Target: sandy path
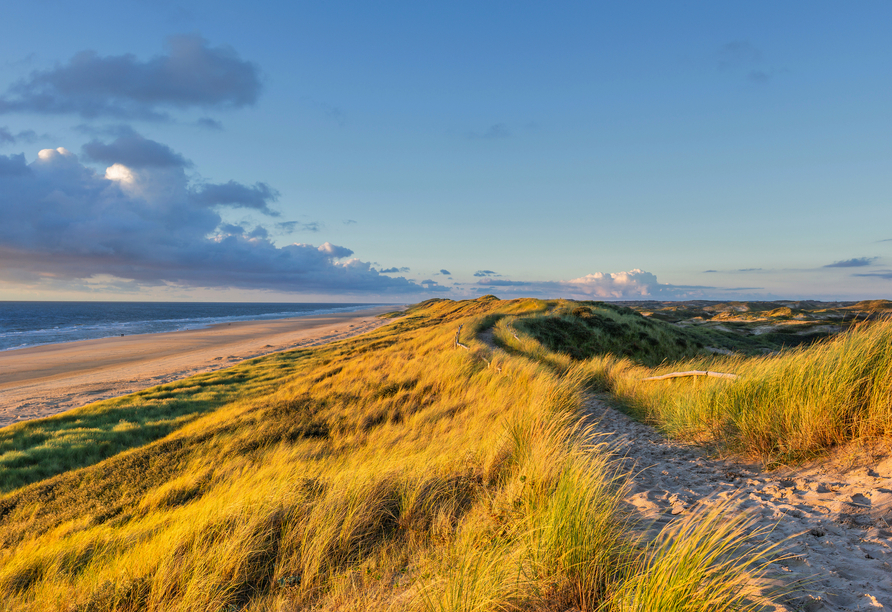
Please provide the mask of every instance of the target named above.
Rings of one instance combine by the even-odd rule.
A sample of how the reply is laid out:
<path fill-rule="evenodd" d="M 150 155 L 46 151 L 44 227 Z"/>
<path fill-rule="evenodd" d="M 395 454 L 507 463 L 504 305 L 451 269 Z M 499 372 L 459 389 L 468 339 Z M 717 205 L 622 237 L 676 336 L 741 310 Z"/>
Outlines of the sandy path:
<path fill-rule="evenodd" d="M 375 318 L 377 314 L 395 310 L 393 305 L 360 311 L 263 321 L 249 321 L 218 325 L 205 329 L 88 340 L 0 352 L 0 427 L 20 421 L 48 416 L 95 401 L 124 395 L 191 375 L 221 369 L 246 359 L 294 348 L 315 346 L 370 331 L 390 321 Z"/>
<path fill-rule="evenodd" d="M 596 429 L 617 445 L 619 453 L 625 456 L 625 467 L 635 475 L 626 501 L 646 518 L 661 526 L 699 503 L 716 504 L 730 497 L 740 499 L 743 506 L 758 514 L 758 526 L 776 526 L 769 539 L 776 542 L 793 535 L 786 548 L 795 557 L 776 564 L 776 580 L 785 585 L 808 579 L 812 581 L 789 601 L 777 604 L 777 610 L 835 611 L 892 609 L 892 457 L 858 468 L 843 470 L 839 461 L 828 461 L 805 469 L 762 472 L 756 467 L 707 458 L 699 449 L 672 443 L 648 426 L 635 421 L 610 407 L 608 396 L 588 398 L 587 409 L 598 422 Z"/>

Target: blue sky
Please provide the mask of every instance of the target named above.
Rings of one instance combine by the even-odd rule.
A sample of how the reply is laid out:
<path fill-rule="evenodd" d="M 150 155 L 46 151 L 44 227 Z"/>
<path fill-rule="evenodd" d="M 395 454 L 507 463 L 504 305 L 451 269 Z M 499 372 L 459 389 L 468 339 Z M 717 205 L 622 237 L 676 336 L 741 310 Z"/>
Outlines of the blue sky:
<path fill-rule="evenodd" d="M 892 37 L 888 36 L 892 5 L 887 2 L 592 3 L 464 2 L 88 2 L 73 14 L 66 3 L 38 0 L 6 6 L 0 30 L 0 299 L 89 299 L 417 301 L 428 297 L 537 296 L 589 299 L 839 299 L 892 298 Z"/>

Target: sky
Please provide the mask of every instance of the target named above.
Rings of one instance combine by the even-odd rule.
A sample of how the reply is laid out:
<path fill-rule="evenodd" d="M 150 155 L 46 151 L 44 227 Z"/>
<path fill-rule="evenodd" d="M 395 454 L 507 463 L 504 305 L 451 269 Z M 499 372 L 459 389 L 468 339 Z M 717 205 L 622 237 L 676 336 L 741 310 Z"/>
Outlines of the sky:
<path fill-rule="evenodd" d="M 98 0 L 72 5 L 52 0 L 5 5 L 0 28 L 0 300 L 126 300 L 414 302 L 433 297 L 462 299 L 486 294 L 584 299 L 854 300 L 892 297 L 892 5 L 888 2 L 376 2 Z"/>

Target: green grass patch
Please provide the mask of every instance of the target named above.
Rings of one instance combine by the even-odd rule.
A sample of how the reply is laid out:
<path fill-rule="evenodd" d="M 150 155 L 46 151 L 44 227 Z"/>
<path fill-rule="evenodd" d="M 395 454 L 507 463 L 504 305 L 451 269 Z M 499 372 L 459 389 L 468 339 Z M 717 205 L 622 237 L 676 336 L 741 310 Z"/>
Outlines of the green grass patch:
<path fill-rule="evenodd" d="M 813 343 L 827 338 L 829 333 L 820 331 L 804 335 L 799 328 L 782 328 L 774 332 L 757 335 L 750 334 L 751 324 L 736 322 L 722 322 L 727 331 L 714 326 L 694 325 L 678 325 L 642 314 L 627 307 L 603 302 L 558 301 L 545 311 L 529 316 L 518 317 L 513 323 L 515 329 L 534 339 L 550 351 L 568 355 L 578 361 L 593 357 L 611 355 L 651 367 L 664 363 L 680 361 L 711 354 L 717 349 L 754 356 Z"/>
<path fill-rule="evenodd" d="M 661 429 L 670 436 L 692 442 L 707 444 L 760 459 L 769 466 L 815 458 L 834 448 L 854 442 L 877 440 L 892 437 L 892 322 L 880 321 L 860 325 L 846 332 L 820 342 L 761 357 L 729 356 L 703 357 L 649 369 L 612 356 L 594 358 L 584 365 L 602 388 L 611 391 L 633 414 Z M 648 376 L 686 370 L 708 370 L 737 374 L 737 380 L 691 378 L 660 381 L 643 381 Z"/>

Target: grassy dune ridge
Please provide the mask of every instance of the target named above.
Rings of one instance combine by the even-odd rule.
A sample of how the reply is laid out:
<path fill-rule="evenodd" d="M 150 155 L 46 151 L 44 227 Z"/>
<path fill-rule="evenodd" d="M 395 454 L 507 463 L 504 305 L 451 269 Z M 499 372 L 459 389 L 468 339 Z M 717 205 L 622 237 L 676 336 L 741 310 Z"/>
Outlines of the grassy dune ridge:
<path fill-rule="evenodd" d="M 523 326 L 539 318 L 562 315 L 568 303 L 533 300 L 499 301 L 490 297 L 464 302 L 433 300 L 416 306 L 372 334 L 314 349 L 282 353 L 117 400 L 102 402 L 56 417 L 0 430 L 3 452 L 0 475 L 6 491 L 0 498 L 0 602 L 12 610 L 414 610 L 567 610 L 745 609 L 753 603 L 763 551 L 746 543 L 745 517 L 730 521 L 722 512 L 694 513 L 646 547 L 620 508 L 625 476 L 616 472 L 609 455 L 580 421 L 583 392 L 594 383 L 614 389 L 632 405 L 646 407 L 649 396 L 629 382 L 650 368 L 597 351 L 583 360 L 545 346 Z M 682 350 L 671 328 L 653 327 L 649 353 L 663 337 Z M 506 350 L 495 353 L 476 336 L 489 327 Z M 102 453 L 79 452 L 93 440 L 108 442 Z M 452 346 L 459 324 L 469 351 Z"/>
<path fill-rule="evenodd" d="M 471 610 L 734 610 L 756 608 L 768 551 L 733 505 L 689 513 L 647 543 L 619 502 L 627 481 L 580 417 L 584 394 L 593 388 L 612 392 L 628 409 L 679 438 L 731 447 L 775 461 L 802 458 L 860 438 L 890 435 L 891 322 L 864 324 L 832 339 L 768 356 L 753 356 L 762 349 L 745 338 L 737 356 L 708 355 L 705 348 L 720 341 L 732 346 L 735 337 L 648 319 L 626 308 L 594 303 L 531 300 L 500 301 L 490 296 L 470 301 L 433 300 L 417 305 L 374 333 L 319 348 L 282 353 L 0 431 L 0 603 L 10 610 Z M 685 368 L 737 372 L 738 380 L 640 381 L 647 376 Z M 452 345 L 460 324 L 466 350 Z"/>
<path fill-rule="evenodd" d="M 548 312 L 522 318 L 506 317 L 495 326 L 495 336 L 504 348 L 533 357 L 561 371 L 584 366 L 592 388 L 610 392 L 629 412 L 675 438 L 759 458 L 769 465 L 793 463 L 821 455 L 830 449 L 856 442 L 892 437 L 892 322 L 887 318 L 856 324 L 845 332 L 813 343 L 790 348 L 774 345 L 776 351 L 769 355 L 759 354 L 765 347 L 754 346 L 751 338 L 722 335 L 722 345 L 736 350 L 734 355 L 713 355 L 703 350 L 710 341 L 702 330 L 676 327 L 613 305 L 564 303 Z M 682 378 L 656 382 L 641 380 L 654 375 L 687 370 L 707 370 L 738 374 L 737 381 L 709 378 Z"/>

